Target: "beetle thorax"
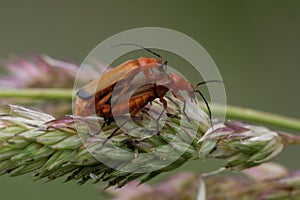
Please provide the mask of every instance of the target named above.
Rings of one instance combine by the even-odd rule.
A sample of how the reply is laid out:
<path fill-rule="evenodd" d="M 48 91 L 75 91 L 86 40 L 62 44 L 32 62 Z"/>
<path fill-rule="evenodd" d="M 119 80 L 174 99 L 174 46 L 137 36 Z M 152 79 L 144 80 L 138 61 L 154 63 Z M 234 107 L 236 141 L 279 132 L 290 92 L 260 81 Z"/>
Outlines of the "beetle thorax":
<path fill-rule="evenodd" d="M 161 60 L 160 62 L 159 60 L 152 58 L 141 57 L 137 59 L 138 62 L 140 66 L 142 66 L 150 64 L 161 64 Z"/>

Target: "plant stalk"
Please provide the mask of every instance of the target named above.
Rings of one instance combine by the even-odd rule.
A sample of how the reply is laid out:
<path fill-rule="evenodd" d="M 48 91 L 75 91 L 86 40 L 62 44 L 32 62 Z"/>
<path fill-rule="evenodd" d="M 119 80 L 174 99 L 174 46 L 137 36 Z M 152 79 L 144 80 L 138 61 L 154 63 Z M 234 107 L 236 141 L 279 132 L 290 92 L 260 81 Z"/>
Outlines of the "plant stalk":
<path fill-rule="evenodd" d="M 72 100 L 72 91 L 71 89 L 53 88 L 29 88 L 27 89 L 14 89 L 4 90 L 0 90 L 0 98 L 16 98 L 18 97 L 23 98 L 42 99 L 57 99 L 68 100 Z"/>
<path fill-rule="evenodd" d="M 300 120 L 298 119 L 293 118 L 280 115 L 267 112 L 261 111 L 256 110 L 243 107 L 234 106 L 230 105 L 226 105 L 226 117 L 230 119 L 235 119 L 243 121 L 247 121 L 256 123 L 264 125 L 271 126 L 278 128 L 286 129 L 292 131 L 296 131 L 300 133 Z M 213 110 L 215 116 L 222 115 L 223 113 L 224 106 L 218 105 L 214 105 Z M 202 106 L 203 110 L 207 111 L 207 110 L 206 106 Z"/>

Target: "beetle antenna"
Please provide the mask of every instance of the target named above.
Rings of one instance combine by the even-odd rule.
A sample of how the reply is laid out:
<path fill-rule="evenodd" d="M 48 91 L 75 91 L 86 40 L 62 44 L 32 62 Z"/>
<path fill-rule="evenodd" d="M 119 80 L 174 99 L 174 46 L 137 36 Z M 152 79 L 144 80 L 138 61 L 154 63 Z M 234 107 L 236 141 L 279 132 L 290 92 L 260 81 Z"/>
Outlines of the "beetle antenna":
<path fill-rule="evenodd" d="M 209 83 L 223 83 L 223 81 L 217 80 L 208 80 L 210 81 L 205 81 L 197 83 L 195 86 L 195 88 L 196 88 L 201 85 L 203 85 Z"/>
<path fill-rule="evenodd" d="M 208 103 L 205 97 L 201 91 L 197 89 L 198 86 L 203 85 L 209 83 L 223 83 L 223 81 L 217 80 L 207 80 L 209 81 L 204 81 L 197 83 L 194 87 L 194 92 L 195 92 L 199 93 L 202 98 L 204 101 L 208 110 L 210 121 L 211 126 L 213 126 L 212 121 L 212 113 Z"/>
<path fill-rule="evenodd" d="M 202 98 L 204 101 L 208 110 L 209 116 L 211 127 L 213 126 L 212 121 L 212 113 L 210 108 L 208 102 L 205 97 L 200 90 L 195 90 L 193 91 L 199 93 Z"/>
<path fill-rule="evenodd" d="M 127 45 L 135 46 L 143 49 L 149 52 L 158 57 L 162 60 L 162 56 L 157 53 L 154 51 L 141 45 L 136 44 L 132 43 L 121 43 L 123 44 L 119 44 L 111 46 L 111 47 L 115 47 Z"/>

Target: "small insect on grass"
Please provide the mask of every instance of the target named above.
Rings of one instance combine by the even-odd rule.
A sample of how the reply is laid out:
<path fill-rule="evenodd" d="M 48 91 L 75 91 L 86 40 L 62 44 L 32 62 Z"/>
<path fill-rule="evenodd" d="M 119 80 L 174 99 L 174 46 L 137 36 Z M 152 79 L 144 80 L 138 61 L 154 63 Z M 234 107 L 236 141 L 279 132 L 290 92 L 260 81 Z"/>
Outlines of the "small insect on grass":
<path fill-rule="evenodd" d="M 166 63 L 162 63 L 162 57 L 151 50 L 147 48 L 142 47 L 142 48 L 159 57 L 159 59 L 141 57 L 136 60 L 130 60 L 125 62 L 102 75 L 97 79 L 90 82 L 78 91 L 77 94 L 76 109 L 75 114 L 78 116 L 89 116 L 95 114 L 95 113 L 99 116 L 104 118 L 107 123 L 111 122 L 113 120 L 109 117 L 110 113 L 105 113 L 100 110 L 95 110 L 95 105 L 98 105 L 97 109 L 101 109 L 101 105 L 106 103 L 110 99 L 115 86 L 117 83 L 123 87 L 121 91 L 120 90 L 120 95 L 124 93 L 128 90 L 130 83 L 139 72 L 143 72 L 146 79 L 156 79 L 153 76 L 153 69 L 157 69 L 160 75 L 165 73 L 163 67 Z"/>
<path fill-rule="evenodd" d="M 155 121 L 156 123 L 156 129 L 155 133 L 159 135 L 159 121 L 162 116 L 163 112 L 168 108 L 167 101 L 165 98 L 167 92 L 170 90 L 173 96 L 183 102 L 183 106 L 182 113 L 186 118 L 186 119 L 190 121 L 189 116 L 185 113 L 186 105 L 186 99 L 179 94 L 179 90 L 185 90 L 188 94 L 191 99 L 195 101 L 196 96 L 195 93 L 200 93 L 204 99 L 207 106 L 209 113 L 210 121 L 211 123 L 211 113 L 209 105 L 204 96 L 197 88 L 198 86 L 213 82 L 220 82 L 213 80 L 199 83 L 194 86 L 190 85 L 186 80 L 181 77 L 180 80 L 177 74 L 170 73 L 163 78 L 157 79 L 155 83 L 149 83 L 143 84 L 144 79 L 139 79 L 132 81 L 131 86 L 127 92 L 130 93 L 132 92 L 132 95 L 129 100 L 125 97 L 121 97 L 117 99 L 109 104 L 102 105 L 106 113 L 110 112 L 117 116 L 122 116 L 120 115 L 125 114 L 128 109 L 132 116 L 134 116 L 140 112 L 146 105 L 152 102 L 158 98 L 163 107 L 163 109 Z M 108 139 L 114 136 L 120 127 L 119 126 L 116 130 L 111 133 Z"/>
<path fill-rule="evenodd" d="M 204 101 L 208 110 L 210 122 L 211 122 L 211 110 L 205 97 L 198 88 L 198 86 L 213 82 L 219 82 L 221 81 L 213 80 L 199 83 L 193 86 L 185 79 L 181 75 L 174 73 L 167 73 L 163 66 L 167 64 L 166 60 L 162 65 L 162 56 L 155 52 L 139 45 L 131 44 L 122 44 L 116 46 L 127 45 L 135 45 L 150 52 L 161 59 L 157 60 L 152 58 L 139 58 L 136 60 L 127 61 L 101 76 L 97 79 L 89 83 L 78 91 L 78 98 L 76 104 L 76 115 L 83 116 L 88 116 L 94 114 L 104 118 L 104 123 L 102 126 L 102 130 L 106 124 L 114 121 L 114 117 L 118 117 L 127 114 L 134 116 L 140 112 L 146 105 L 158 98 L 164 109 L 156 120 L 156 133 L 158 133 L 159 121 L 164 111 L 168 107 L 167 102 L 164 98 L 167 92 L 170 91 L 174 97 L 184 102 L 182 111 L 188 120 L 189 118 L 185 112 L 186 106 L 186 100 L 180 93 L 180 91 L 185 91 L 192 101 L 196 99 L 196 92 L 200 95 Z M 144 77 L 135 79 L 138 73 L 143 72 Z M 122 97 L 128 93 L 132 94 L 128 99 Z M 108 139 L 112 137 L 120 127 L 118 127 L 108 138 Z M 117 93 L 117 97 L 112 102 L 112 96 Z M 152 70 L 157 68 L 157 73 Z"/>

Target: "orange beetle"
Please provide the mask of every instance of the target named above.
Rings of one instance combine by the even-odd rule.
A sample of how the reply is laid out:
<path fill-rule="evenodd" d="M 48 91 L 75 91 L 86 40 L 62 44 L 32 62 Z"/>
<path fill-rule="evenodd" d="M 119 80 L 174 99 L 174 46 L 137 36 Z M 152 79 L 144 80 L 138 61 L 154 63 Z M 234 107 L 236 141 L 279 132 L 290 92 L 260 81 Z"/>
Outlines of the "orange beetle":
<path fill-rule="evenodd" d="M 131 115 L 137 114 L 146 104 L 157 98 L 159 98 L 165 109 L 167 108 L 167 103 L 163 98 L 170 89 L 174 96 L 184 102 L 184 107 L 183 111 L 185 111 L 185 99 L 179 94 L 179 90 L 184 90 L 193 100 L 195 97 L 195 92 L 199 93 L 203 99 L 208 109 L 210 119 L 211 117 L 211 111 L 207 101 L 202 93 L 197 88 L 198 86 L 208 82 L 203 82 L 198 84 L 194 87 L 187 82 L 184 78 L 177 74 L 166 74 L 163 67 L 166 63 L 162 64 L 162 57 L 148 48 L 133 44 L 124 44 L 127 45 L 133 45 L 138 46 L 146 50 L 159 57 L 159 59 L 141 57 L 136 60 L 130 60 L 109 71 L 97 79 L 92 81 L 82 88 L 77 93 L 76 110 L 75 114 L 79 116 L 88 116 L 96 113 L 99 116 L 103 117 L 107 123 L 113 120 L 112 112 L 113 113 L 119 116 L 125 114 L 128 110 Z M 141 85 L 145 82 L 145 79 L 141 79 L 135 82 L 131 82 L 139 72 L 143 72 L 146 79 L 151 80 L 152 84 L 147 83 L 134 92 L 128 102 L 123 101 L 121 97 L 125 92 L 131 91 L 133 87 L 137 86 L 137 83 Z M 110 102 L 113 90 L 114 90 L 117 82 L 120 88 L 120 99 L 113 103 Z M 158 69 L 158 74 L 151 73 L 154 69 Z"/>
<path fill-rule="evenodd" d="M 113 120 L 113 117 L 117 117 L 126 114 L 129 110 L 129 112 L 133 117 L 148 104 L 158 98 L 166 111 L 167 107 L 167 102 L 164 98 L 167 92 L 171 91 L 174 96 L 179 99 L 184 103 L 183 113 L 189 121 L 189 117 L 185 114 L 185 107 L 186 101 L 183 96 L 179 95 L 179 90 L 183 90 L 187 92 L 188 96 L 193 100 L 196 98 L 195 93 L 199 93 L 203 99 L 208 109 L 209 113 L 210 122 L 212 123 L 211 118 L 211 111 L 207 101 L 201 92 L 196 88 L 199 86 L 211 82 L 221 82 L 213 80 L 205 82 L 201 82 L 193 86 L 181 76 L 175 73 L 171 73 L 163 77 L 156 80 L 156 82 L 143 84 L 143 79 L 139 79 L 132 82 L 131 86 L 127 92 L 131 92 L 134 88 L 135 89 L 132 95 L 129 99 L 125 97 L 125 99 L 121 97 L 117 98 L 115 102 L 110 102 L 110 98 L 104 103 L 98 103 L 96 106 L 96 113 L 101 116 L 108 120 Z M 116 134 L 120 127 L 117 127 L 106 139 L 103 143 L 104 144 L 111 138 Z M 156 125 L 157 129 L 155 133 L 160 134 L 158 129 L 159 125 L 159 120 L 163 113 L 162 111 L 156 121 Z"/>
<path fill-rule="evenodd" d="M 109 71 L 101 76 L 97 79 L 91 81 L 77 92 L 77 97 L 75 115 L 82 116 L 88 116 L 94 114 L 95 108 L 95 103 L 99 104 L 103 104 L 109 99 L 114 88 L 116 84 L 121 82 L 124 86 L 123 91 L 125 92 L 128 88 L 130 86 L 129 82 L 140 72 L 144 73 L 145 77 L 149 79 L 153 77 L 150 72 L 153 72 L 154 67 L 161 73 L 165 73 L 163 67 L 166 63 L 166 62 L 162 64 L 162 57 L 158 54 L 150 49 L 139 45 L 133 44 L 121 44 L 115 46 L 126 45 L 131 45 L 139 47 L 151 53 L 160 58 L 158 59 L 141 57 L 136 60 L 129 60 L 114 68 Z"/>
<path fill-rule="evenodd" d="M 150 73 L 155 67 L 160 73 L 164 73 L 161 62 L 162 61 L 151 58 L 140 58 L 136 60 L 131 60 L 127 61 L 115 68 L 109 71 L 97 79 L 93 80 L 86 85 L 77 92 L 77 97 L 75 114 L 79 116 L 88 116 L 95 113 L 93 113 L 95 109 L 94 106 L 95 102 L 102 104 L 108 100 L 116 84 L 121 82 L 124 87 L 123 91 L 126 91 L 130 85 L 129 83 L 139 72 L 143 71 L 146 78 L 151 79 L 153 78 Z"/>
<path fill-rule="evenodd" d="M 132 92 L 132 96 L 129 99 L 120 95 L 111 103 L 111 93 L 101 100 L 96 102 L 95 109 L 96 113 L 106 119 L 113 119 L 113 115 L 118 116 L 124 115 L 128 112 L 133 116 L 135 115 L 149 103 L 158 98 L 162 104 L 165 110 L 167 107 L 167 102 L 164 97 L 168 91 L 171 91 L 174 96 L 182 101 L 184 104 L 183 112 L 185 112 L 185 105 L 186 101 L 183 96 L 179 95 L 179 91 L 186 91 L 189 96 L 193 101 L 196 97 L 195 93 L 199 93 L 203 99 L 206 104 L 209 114 L 210 119 L 211 117 L 211 111 L 209 107 L 208 103 L 202 92 L 196 88 L 199 86 L 211 82 L 220 82 L 214 80 L 205 82 L 201 82 L 193 86 L 181 76 L 174 73 L 169 73 L 171 74 L 166 74 L 153 80 L 154 82 L 144 84 L 145 80 L 143 79 L 138 79 L 131 82 L 130 86 L 126 92 L 128 93 Z"/>

